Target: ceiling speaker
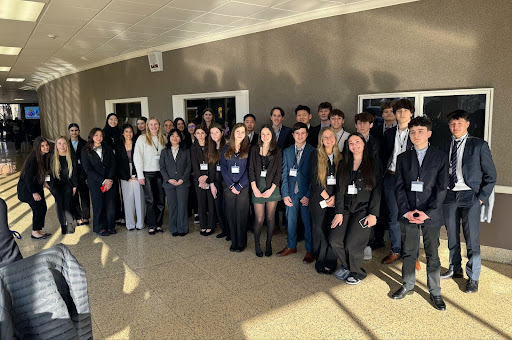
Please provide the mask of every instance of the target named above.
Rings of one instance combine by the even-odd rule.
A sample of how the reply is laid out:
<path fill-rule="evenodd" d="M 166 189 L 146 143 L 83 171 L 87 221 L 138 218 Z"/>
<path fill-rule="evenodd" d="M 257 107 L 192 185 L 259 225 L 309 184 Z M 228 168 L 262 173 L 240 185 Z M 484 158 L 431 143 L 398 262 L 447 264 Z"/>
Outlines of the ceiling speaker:
<path fill-rule="evenodd" d="M 156 72 L 163 71 L 163 65 L 162 52 L 155 52 L 148 54 L 148 56 L 149 64 L 151 72 Z"/>

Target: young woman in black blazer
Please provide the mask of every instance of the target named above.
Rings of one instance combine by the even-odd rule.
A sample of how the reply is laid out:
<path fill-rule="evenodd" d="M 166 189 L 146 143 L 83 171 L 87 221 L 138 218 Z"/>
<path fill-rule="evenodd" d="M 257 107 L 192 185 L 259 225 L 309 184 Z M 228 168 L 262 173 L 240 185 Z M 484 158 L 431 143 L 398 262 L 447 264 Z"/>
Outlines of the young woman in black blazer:
<path fill-rule="evenodd" d="M 224 196 L 222 184 L 223 181 L 221 171 L 220 162 L 221 156 L 220 152 L 226 143 L 226 141 L 223 135 L 223 130 L 220 124 L 215 123 L 210 126 L 210 134 L 208 138 L 208 178 L 207 183 L 209 184 L 212 197 L 214 201 L 216 220 L 219 222 L 222 232 L 215 237 L 222 238 L 226 237 L 226 240 L 231 240 L 229 228 L 226 220 L 224 206 Z M 213 210 L 209 210 L 212 214 Z"/>
<path fill-rule="evenodd" d="M 33 150 L 26 160 L 22 169 L 17 187 L 18 198 L 22 202 L 28 203 L 33 212 L 32 229 L 32 233 L 31 237 L 35 239 L 44 239 L 52 234 L 42 232 L 44 225 L 47 208 L 43 187 L 50 188 L 46 182 L 50 180 L 49 175 L 49 152 L 50 148 L 49 143 L 44 137 L 37 137 L 34 141 L 33 146 Z"/>
<path fill-rule="evenodd" d="M 68 127 L 70 137 L 69 142 L 71 154 L 77 160 L 77 189 L 75 194 L 72 199 L 72 211 L 78 226 L 83 225 L 88 225 L 90 216 L 90 198 L 89 189 L 87 185 L 87 177 L 82 165 L 81 158 L 81 151 L 87 142 L 80 136 L 80 129 L 77 123 L 71 123 Z"/>
<path fill-rule="evenodd" d="M 338 172 L 338 190 L 336 194 L 336 214 L 331 225 L 330 244 L 342 263 L 336 273 L 337 278 L 353 285 L 360 283 L 367 275 L 362 267 L 363 259 L 363 252 L 370 236 L 370 228 L 376 224 L 376 219 L 379 215 L 382 186 L 382 173 L 380 161 L 371 159 L 369 151 L 366 147 L 365 137 L 358 133 L 354 133 L 348 139 L 344 158 Z"/>
<path fill-rule="evenodd" d="M 214 233 L 215 226 L 216 222 L 215 217 L 215 206 L 213 197 L 209 189 L 208 178 L 209 170 L 206 138 L 207 136 L 205 131 L 200 127 L 195 128 L 195 141 L 192 145 L 191 150 L 192 167 L 194 175 L 193 184 L 196 194 L 198 205 L 198 209 L 201 232 L 201 235 L 208 236 Z"/>
<path fill-rule="evenodd" d="M 115 113 L 111 113 L 107 116 L 103 132 L 104 134 L 103 143 L 111 148 L 115 155 L 116 148 L 121 144 L 121 131 L 118 124 L 118 117 Z M 115 173 L 113 186 L 114 190 L 115 200 L 115 213 L 116 223 L 120 225 L 125 225 L 124 213 L 120 198 L 120 186 L 118 178 Z"/>
<path fill-rule="evenodd" d="M 82 150 L 82 164 L 87 175 L 88 184 L 92 200 L 93 214 L 93 231 L 101 236 L 106 236 L 116 233 L 115 226 L 115 195 L 113 186 L 116 166 L 115 157 L 111 148 L 103 143 L 103 131 L 99 128 L 93 128 L 88 135 L 88 141 Z"/>
<path fill-rule="evenodd" d="M 164 182 L 163 187 L 168 198 L 169 210 L 169 225 L 172 236 L 185 236 L 188 232 L 187 201 L 190 183 L 189 179 L 191 170 L 191 165 L 190 150 L 184 147 L 181 137 L 177 129 L 170 130 L 167 146 L 161 153 L 160 164 L 160 169 Z"/>
<path fill-rule="evenodd" d="M 258 145 L 252 146 L 250 154 L 249 167 L 249 178 L 252 189 L 252 200 L 254 208 L 255 218 L 254 234 L 255 240 L 255 252 L 258 257 L 264 256 L 260 244 L 260 236 L 262 231 L 263 223 L 266 216 L 267 232 L 265 256 L 272 256 L 272 250 L 271 241 L 275 224 L 275 214 L 277 203 L 281 200 L 280 189 L 280 184 L 282 173 L 282 150 L 278 147 L 275 132 L 269 124 L 264 124 L 260 131 Z"/>
<path fill-rule="evenodd" d="M 316 260 L 315 267 L 318 273 L 332 274 L 336 268 L 337 263 L 337 259 L 328 241 L 331 223 L 335 213 L 336 173 L 341 156 L 337 143 L 336 134 L 333 129 L 329 127 L 325 127 L 319 132 L 317 148 L 316 152 L 312 153 L 310 165 L 311 189 L 309 207 L 311 217 L 311 221 L 313 244 L 313 250 Z"/>
<path fill-rule="evenodd" d="M 135 166 L 133 161 L 134 157 L 134 150 L 135 144 L 133 127 L 129 124 L 124 124 L 121 139 L 122 144 L 117 146 L 116 151 L 117 175 L 120 179 L 121 189 L 123 200 L 126 223 L 126 228 L 130 231 L 136 228 L 140 230 L 144 228 L 145 204 L 144 200 L 143 189 L 138 181 Z M 135 214 L 137 217 L 137 221 L 135 221 Z"/>
<path fill-rule="evenodd" d="M 184 119 L 177 117 L 174 121 L 174 126 L 178 131 L 182 140 L 184 146 L 188 148 L 190 148 L 192 144 L 192 137 L 188 131 L 186 123 Z"/>

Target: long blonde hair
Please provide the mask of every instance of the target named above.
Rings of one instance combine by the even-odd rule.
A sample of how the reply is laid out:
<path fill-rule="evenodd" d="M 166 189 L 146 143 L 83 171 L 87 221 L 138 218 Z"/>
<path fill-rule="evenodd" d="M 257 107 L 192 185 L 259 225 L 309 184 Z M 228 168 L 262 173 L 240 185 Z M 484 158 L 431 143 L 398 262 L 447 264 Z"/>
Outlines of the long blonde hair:
<path fill-rule="evenodd" d="M 317 179 L 324 189 L 326 189 L 326 179 L 327 175 L 326 171 L 327 167 L 327 163 L 329 158 L 326 152 L 325 148 L 323 144 L 323 136 L 326 131 L 331 131 L 335 138 L 335 143 L 333 147 L 334 160 L 335 170 L 335 174 L 336 174 L 339 162 L 342 158 L 340 151 L 339 153 L 338 143 L 336 138 L 336 134 L 331 127 L 323 127 L 320 132 L 318 139 L 317 156 L 318 160 L 317 165 L 318 169 L 317 174 Z"/>
<path fill-rule="evenodd" d="M 66 137 L 63 136 L 59 136 L 55 141 L 54 152 L 52 160 L 52 164 L 53 172 L 54 177 L 60 180 L 60 166 L 59 153 L 57 147 L 57 142 L 58 140 L 63 139 L 66 143 L 67 148 L 66 153 L 66 161 L 68 165 L 68 174 L 69 178 L 71 178 L 73 170 L 73 168 L 69 143 Z"/>
<path fill-rule="evenodd" d="M 161 145 L 166 145 L 166 143 L 164 135 L 163 136 L 161 125 L 159 121 L 156 117 L 152 117 L 148 119 L 147 124 L 148 125 L 150 121 L 154 120 L 158 122 L 159 128 L 158 132 L 157 133 L 157 137 Z M 147 125 L 145 137 L 147 145 L 153 145 L 153 143 L 151 133 L 149 130 L 149 128 Z"/>

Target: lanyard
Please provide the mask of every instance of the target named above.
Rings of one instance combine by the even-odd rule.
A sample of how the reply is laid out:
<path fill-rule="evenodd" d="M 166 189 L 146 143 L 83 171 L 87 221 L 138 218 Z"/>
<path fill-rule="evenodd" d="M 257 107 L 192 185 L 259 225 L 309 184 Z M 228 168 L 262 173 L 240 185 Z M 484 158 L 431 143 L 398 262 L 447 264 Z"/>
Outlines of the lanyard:
<path fill-rule="evenodd" d="M 339 144 L 341 140 L 342 140 L 344 135 L 346 131 L 344 129 L 341 135 L 338 140 L 338 144 Z"/>
<path fill-rule="evenodd" d="M 402 152 L 403 146 L 407 143 L 407 139 L 409 135 L 409 131 L 408 127 L 405 131 L 405 136 L 402 141 L 400 138 L 400 131 L 397 127 L 397 133 L 399 138 L 399 142 L 400 152 Z"/>
<path fill-rule="evenodd" d="M 159 150 L 154 141 L 152 141 L 155 148 L 157 152 L 157 154 Z"/>

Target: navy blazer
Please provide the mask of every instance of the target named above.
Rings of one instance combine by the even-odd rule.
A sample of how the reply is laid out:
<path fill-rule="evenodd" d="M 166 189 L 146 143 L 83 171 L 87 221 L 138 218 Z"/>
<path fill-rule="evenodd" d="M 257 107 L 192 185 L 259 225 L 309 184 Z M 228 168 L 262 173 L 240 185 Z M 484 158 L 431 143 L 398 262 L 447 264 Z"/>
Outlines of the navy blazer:
<path fill-rule="evenodd" d="M 311 156 L 315 149 L 314 147 L 306 143 L 302 154 L 300 162 L 297 166 L 297 176 L 295 177 L 289 176 L 289 171 L 295 164 L 296 160 L 295 149 L 295 144 L 289 147 L 283 151 L 283 164 L 282 171 L 281 194 L 283 198 L 288 196 L 292 198 L 295 196 L 294 191 L 295 187 L 295 183 L 298 183 L 299 191 L 297 195 L 301 198 L 306 196 L 309 200 L 311 187 L 310 172 L 310 168 L 309 164 L 311 160 Z"/>
<path fill-rule="evenodd" d="M 445 153 L 431 146 L 429 146 L 423 161 L 421 169 L 420 168 L 415 149 L 408 150 L 397 156 L 396 179 L 395 193 L 399 211 L 399 217 L 402 222 L 408 223 L 408 221 L 403 215 L 410 211 L 416 210 L 423 211 L 429 218 L 423 223 L 427 227 L 439 227 L 444 225 L 443 204 L 447 192 L 448 178 L 448 158 Z M 411 191 L 411 182 L 419 180 L 423 181 L 423 192 L 415 192 Z"/>
<path fill-rule="evenodd" d="M 175 160 L 172 154 L 172 150 L 168 148 L 162 150 L 159 162 L 160 166 L 160 171 L 162 175 L 164 181 L 163 186 L 165 188 L 173 188 L 174 186 L 168 182 L 171 178 L 179 182 L 180 178 L 184 182 L 178 187 L 189 187 L 190 185 L 191 161 L 190 150 L 184 146 L 180 146 Z"/>
<path fill-rule="evenodd" d="M 398 128 L 398 124 L 396 126 L 386 131 L 385 132 L 383 138 L 383 143 L 381 149 L 381 155 L 383 166 L 383 171 L 386 172 L 388 168 L 389 162 L 393 154 L 396 134 Z M 407 145 L 406 150 L 410 150 L 413 146 L 410 136 L 407 139 Z"/>
<path fill-rule="evenodd" d="M 294 144 L 293 133 L 292 129 L 283 125 L 282 124 L 280 133 L 278 138 L 277 141 L 278 146 L 283 150 L 290 146 Z"/>
<path fill-rule="evenodd" d="M 484 201 L 484 205 L 488 205 L 489 197 L 495 185 L 497 177 L 497 173 L 488 144 L 486 141 L 476 137 L 468 136 L 464 148 L 462 163 L 462 172 L 465 184 L 474 191 L 479 200 Z M 452 140 L 450 139 L 441 145 L 440 149 L 449 156 L 450 151 L 450 147 Z"/>
<path fill-rule="evenodd" d="M 249 156 L 246 158 L 241 158 L 233 156 L 229 159 L 225 159 L 225 154 L 228 147 L 228 143 L 222 148 L 221 155 L 221 159 L 220 163 L 221 167 L 221 171 L 224 182 L 228 187 L 234 186 L 237 191 L 241 191 L 244 187 L 245 188 L 249 187 L 249 179 L 248 175 L 249 165 Z M 231 167 L 235 165 L 239 166 L 239 173 L 234 175 L 231 171 Z"/>
<path fill-rule="evenodd" d="M 103 161 L 94 150 L 82 149 L 81 156 L 82 164 L 85 171 L 87 175 L 88 185 L 93 183 L 98 184 L 101 186 L 105 179 L 109 179 L 113 180 L 115 178 L 116 166 L 116 162 L 114 154 L 112 150 L 109 146 L 103 144 L 102 147 Z"/>

